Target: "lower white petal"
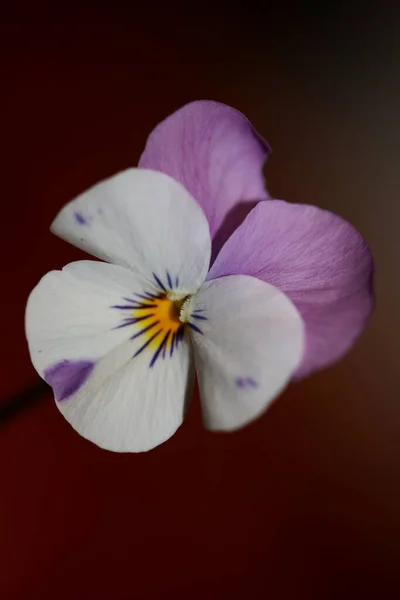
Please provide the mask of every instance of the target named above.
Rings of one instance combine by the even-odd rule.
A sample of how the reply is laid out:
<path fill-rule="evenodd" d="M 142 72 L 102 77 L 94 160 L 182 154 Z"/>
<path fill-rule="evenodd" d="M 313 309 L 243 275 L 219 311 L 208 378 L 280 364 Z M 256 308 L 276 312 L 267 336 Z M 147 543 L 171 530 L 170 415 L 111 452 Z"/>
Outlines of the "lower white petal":
<path fill-rule="evenodd" d="M 253 277 L 239 275 L 225 277 L 205 283 L 193 299 L 188 312 L 205 427 L 214 430 L 232 430 L 242 427 L 260 415 L 289 381 L 301 361 L 304 347 L 304 327 L 301 317 L 289 299 L 275 287 Z"/>
<path fill-rule="evenodd" d="M 193 378 L 191 350 L 188 340 L 184 339 L 172 358 L 162 356 L 152 369 L 149 365 L 149 355 L 145 351 L 133 358 L 131 345 L 128 343 L 112 352 L 96 364 L 90 377 L 76 393 L 67 400 L 57 403 L 59 409 L 70 424 L 83 436 L 103 448 L 117 452 L 140 452 L 149 450 L 169 439 L 181 424 L 193 390 Z"/>
<path fill-rule="evenodd" d="M 192 390 L 192 365 L 191 348 L 181 321 L 170 312 L 174 305 L 167 297 L 164 290 L 158 289 L 123 267 L 92 261 L 82 261 L 68 265 L 61 271 L 53 271 L 44 276 L 29 297 L 26 314 L 26 330 L 32 361 L 39 374 L 53 386 L 58 407 L 65 417 L 80 434 L 102 447 L 116 451 L 138 452 L 150 449 L 172 436 L 183 420 L 186 404 Z"/>

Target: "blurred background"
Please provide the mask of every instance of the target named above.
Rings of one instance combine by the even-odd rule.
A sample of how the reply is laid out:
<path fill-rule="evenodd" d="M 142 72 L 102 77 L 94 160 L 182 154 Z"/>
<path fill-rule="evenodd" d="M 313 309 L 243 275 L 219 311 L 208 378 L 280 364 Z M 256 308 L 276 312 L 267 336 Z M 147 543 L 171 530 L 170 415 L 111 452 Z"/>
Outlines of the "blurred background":
<path fill-rule="evenodd" d="M 400 597 L 399 549 L 400 375 L 399 195 L 400 7 L 396 2 L 315 3 L 225 2 L 155 2 L 137 6 L 99 0 L 58 5 L 22 2 L 3 5 L 1 21 L 2 209 L 1 245 L 2 295 L 0 422 L 0 598 L 78 600 L 258 598 L 310 600 Z M 98 180 L 137 163 L 148 133 L 160 120 L 188 101 L 205 98 L 222 101 L 244 112 L 274 149 L 265 170 L 269 191 L 275 197 L 329 209 L 350 220 L 369 242 L 376 260 L 377 309 L 365 333 L 350 354 L 337 365 L 290 387 L 261 419 L 235 434 L 211 434 L 202 428 L 198 398 L 193 403 L 187 420 L 170 441 L 145 455 L 108 454 L 76 435 L 54 406 L 52 395 L 31 366 L 24 336 L 23 317 L 27 295 L 44 273 L 79 258 L 84 254 L 49 234 L 49 224 L 64 203 Z"/>

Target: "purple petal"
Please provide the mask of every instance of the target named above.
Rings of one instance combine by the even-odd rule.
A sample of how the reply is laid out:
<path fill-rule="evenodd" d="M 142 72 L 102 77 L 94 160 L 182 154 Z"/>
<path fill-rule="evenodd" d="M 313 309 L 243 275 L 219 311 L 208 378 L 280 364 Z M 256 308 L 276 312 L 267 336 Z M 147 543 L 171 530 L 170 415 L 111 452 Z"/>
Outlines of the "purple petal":
<path fill-rule="evenodd" d="M 266 199 L 269 197 L 264 185 L 262 168 L 270 149 L 266 142 L 261 138 L 244 115 L 229 106 L 213 101 L 197 101 L 186 105 L 160 123 L 149 136 L 145 149 L 139 161 L 139 167 L 161 171 L 171 176 L 183 184 L 203 208 L 209 222 L 213 246 L 213 258 L 227 239 L 254 206 L 256 200 Z"/>
<path fill-rule="evenodd" d="M 63 360 L 46 369 L 44 373 L 44 379 L 53 389 L 56 400 L 59 401 L 65 400 L 77 391 L 81 387 L 92 371 L 95 363 L 88 361 L 81 361 Z"/>
<path fill-rule="evenodd" d="M 306 351 L 295 378 L 304 376 L 337 360 L 349 349 L 362 331 L 373 308 L 373 263 L 369 249 L 360 234 L 346 221 L 331 213 L 312 206 L 291 204 L 276 200 L 272 202 L 260 202 L 225 244 L 210 271 L 209 279 L 232 274 L 248 274 L 259 278 L 282 290 L 294 303 L 304 320 L 306 328 Z"/>

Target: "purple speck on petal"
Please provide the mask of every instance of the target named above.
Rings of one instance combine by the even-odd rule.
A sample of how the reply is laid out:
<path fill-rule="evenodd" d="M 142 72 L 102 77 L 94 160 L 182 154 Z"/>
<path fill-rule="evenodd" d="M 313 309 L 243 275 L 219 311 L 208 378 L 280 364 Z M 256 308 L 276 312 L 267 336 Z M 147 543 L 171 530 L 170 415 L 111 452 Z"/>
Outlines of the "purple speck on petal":
<path fill-rule="evenodd" d="M 88 225 L 89 223 L 89 219 L 85 217 L 82 213 L 78 212 L 75 212 L 74 215 L 75 221 L 80 225 Z"/>
<path fill-rule="evenodd" d="M 235 380 L 235 384 L 237 388 L 244 389 L 255 389 L 258 387 L 258 383 L 251 377 L 237 377 Z"/>
<path fill-rule="evenodd" d="M 247 384 L 248 386 L 254 388 L 254 389 L 258 387 L 258 384 L 256 380 L 255 381 L 252 377 L 248 377 L 246 378 Z"/>
<path fill-rule="evenodd" d="M 53 388 L 56 400 L 61 401 L 66 399 L 76 392 L 82 386 L 93 370 L 95 363 L 91 361 L 83 360 L 63 360 L 47 368 L 44 372 L 44 380 Z"/>

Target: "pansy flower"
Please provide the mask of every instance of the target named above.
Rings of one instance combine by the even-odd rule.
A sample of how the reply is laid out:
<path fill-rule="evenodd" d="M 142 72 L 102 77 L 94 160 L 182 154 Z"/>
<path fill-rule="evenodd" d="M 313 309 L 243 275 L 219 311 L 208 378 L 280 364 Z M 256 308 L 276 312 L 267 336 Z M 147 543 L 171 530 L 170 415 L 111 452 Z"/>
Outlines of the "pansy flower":
<path fill-rule="evenodd" d="M 359 336 L 372 309 L 371 254 L 359 233 L 342 218 L 313 206 L 293 204 L 271 199 L 265 189 L 262 170 L 269 148 L 242 114 L 218 102 L 200 101 L 186 105 L 157 126 L 149 137 L 138 168 L 131 168 L 95 185 L 62 208 L 51 227 L 52 232 L 102 261 L 81 260 L 44 276 L 32 292 L 27 303 L 26 330 L 32 361 L 39 374 L 52 386 L 58 408 L 79 434 L 108 450 L 131 452 L 146 451 L 169 439 L 181 424 L 197 377 L 205 427 L 214 430 L 236 430 L 259 416 L 289 382 L 329 365 L 341 357 Z"/>

